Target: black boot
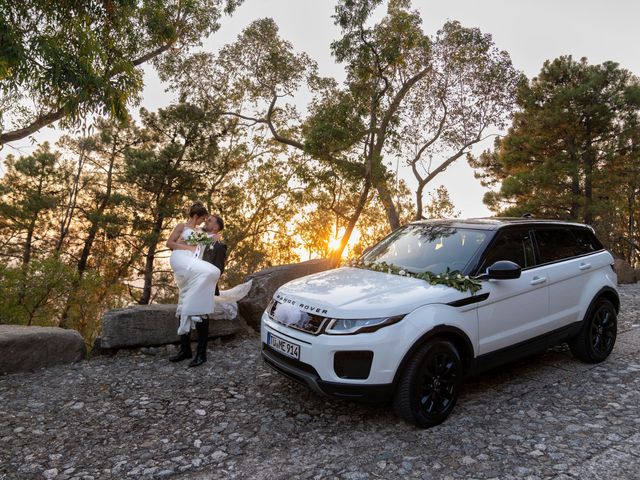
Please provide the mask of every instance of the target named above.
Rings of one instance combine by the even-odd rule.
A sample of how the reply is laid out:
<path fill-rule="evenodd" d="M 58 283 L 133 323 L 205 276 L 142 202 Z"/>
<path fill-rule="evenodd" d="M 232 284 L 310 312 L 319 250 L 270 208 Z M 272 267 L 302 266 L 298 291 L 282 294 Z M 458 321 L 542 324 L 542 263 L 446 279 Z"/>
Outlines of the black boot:
<path fill-rule="evenodd" d="M 196 357 L 190 362 L 189 367 L 195 367 L 201 365 L 206 362 L 206 354 L 208 338 L 209 324 L 209 319 L 204 317 L 201 321 L 196 323 L 196 328 L 198 337 L 197 342 L 197 350 Z"/>
<path fill-rule="evenodd" d="M 192 358 L 190 334 L 184 334 L 180 336 L 180 350 L 177 355 L 169 358 L 170 362 L 178 362 L 187 359 Z"/>

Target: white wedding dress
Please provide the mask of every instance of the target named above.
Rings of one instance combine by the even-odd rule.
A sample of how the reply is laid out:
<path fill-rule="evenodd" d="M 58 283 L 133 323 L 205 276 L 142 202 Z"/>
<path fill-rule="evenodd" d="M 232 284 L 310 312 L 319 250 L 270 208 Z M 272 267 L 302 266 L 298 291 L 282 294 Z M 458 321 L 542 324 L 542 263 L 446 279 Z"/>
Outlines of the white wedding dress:
<path fill-rule="evenodd" d="M 170 263 L 179 291 L 179 298 L 176 315 L 180 320 L 178 335 L 186 334 L 196 327 L 194 322 L 200 321 L 200 316 L 214 314 L 214 295 L 217 282 L 220 276 L 220 270 L 215 266 L 198 258 L 194 253 L 188 250 L 173 250 L 170 259 Z M 194 230 L 186 227 L 181 234 L 181 239 L 186 240 Z"/>

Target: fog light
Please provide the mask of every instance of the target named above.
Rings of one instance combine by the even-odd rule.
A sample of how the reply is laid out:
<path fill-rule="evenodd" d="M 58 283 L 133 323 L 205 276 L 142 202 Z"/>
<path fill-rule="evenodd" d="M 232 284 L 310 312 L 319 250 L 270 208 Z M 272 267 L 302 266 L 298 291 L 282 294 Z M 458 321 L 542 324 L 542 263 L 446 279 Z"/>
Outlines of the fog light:
<path fill-rule="evenodd" d="M 370 373 L 373 357 L 373 351 L 339 351 L 334 354 L 334 371 L 338 377 L 346 379 L 367 379 Z"/>

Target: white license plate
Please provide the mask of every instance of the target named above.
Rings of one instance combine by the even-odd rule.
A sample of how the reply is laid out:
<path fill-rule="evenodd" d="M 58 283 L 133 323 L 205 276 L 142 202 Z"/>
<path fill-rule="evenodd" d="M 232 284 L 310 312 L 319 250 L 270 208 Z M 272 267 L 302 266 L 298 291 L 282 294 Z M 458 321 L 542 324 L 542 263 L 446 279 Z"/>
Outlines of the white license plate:
<path fill-rule="evenodd" d="M 267 344 L 276 350 L 292 358 L 299 360 L 300 356 L 300 346 L 296 344 L 287 341 L 277 336 L 272 334 L 271 332 L 267 332 Z"/>

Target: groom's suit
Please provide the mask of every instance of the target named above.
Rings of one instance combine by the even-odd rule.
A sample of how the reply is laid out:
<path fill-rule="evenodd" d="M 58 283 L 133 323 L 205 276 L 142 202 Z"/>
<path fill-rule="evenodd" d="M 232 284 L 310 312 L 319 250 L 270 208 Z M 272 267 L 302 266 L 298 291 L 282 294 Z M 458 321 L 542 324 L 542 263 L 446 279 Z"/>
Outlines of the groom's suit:
<path fill-rule="evenodd" d="M 226 262 L 227 254 L 227 245 L 223 243 L 218 241 L 211 245 L 206 248 L 203 254 L 202 259 L 207 262 L 212 264 L 217 267 L 220 271 L 221 276 L 224 271 Z M 219 295 L 219 289 L 216 284 L 215 296 Z"/>

